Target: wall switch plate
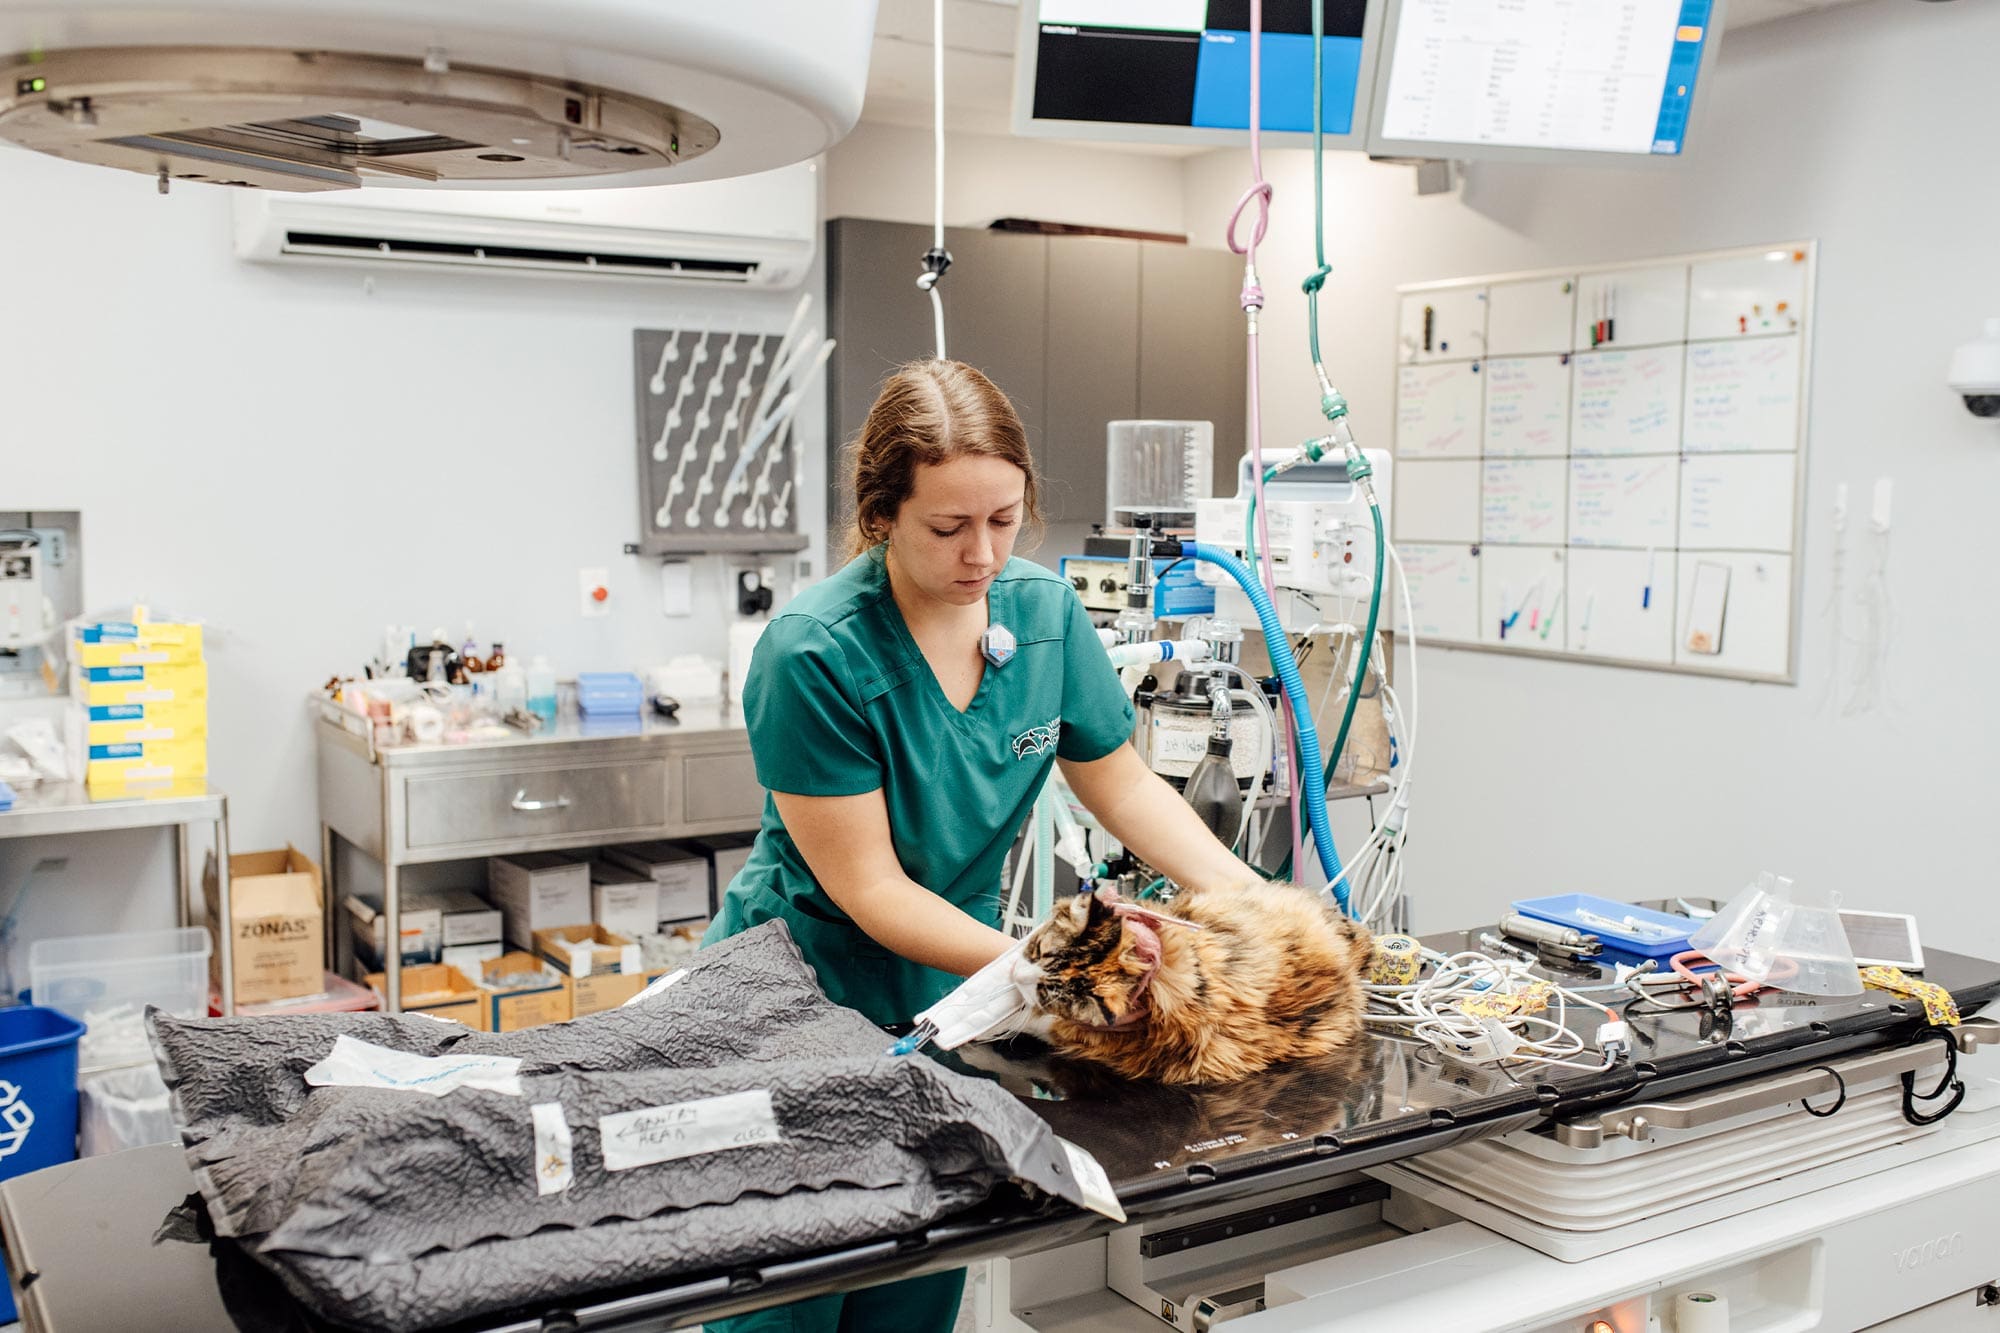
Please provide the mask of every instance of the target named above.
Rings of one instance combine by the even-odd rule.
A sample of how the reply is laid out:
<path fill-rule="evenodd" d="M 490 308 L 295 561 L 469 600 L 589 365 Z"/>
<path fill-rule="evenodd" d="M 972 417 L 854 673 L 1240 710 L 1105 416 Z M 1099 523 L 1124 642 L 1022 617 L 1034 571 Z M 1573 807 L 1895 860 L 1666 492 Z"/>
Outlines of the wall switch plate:
<path fill-rule="evenodd" d="M 608 571 L 603 568 L 582 568 L 580 572 L 580 613 L 586 618 L 601 618 L 610 614 Z"/>
<path fill-rule="evenodd" d="M 664 615 L 685 617 L 693 615 L 693 563 L 686 561 L 667 561 L 661 565 L 662 609 Z"/>

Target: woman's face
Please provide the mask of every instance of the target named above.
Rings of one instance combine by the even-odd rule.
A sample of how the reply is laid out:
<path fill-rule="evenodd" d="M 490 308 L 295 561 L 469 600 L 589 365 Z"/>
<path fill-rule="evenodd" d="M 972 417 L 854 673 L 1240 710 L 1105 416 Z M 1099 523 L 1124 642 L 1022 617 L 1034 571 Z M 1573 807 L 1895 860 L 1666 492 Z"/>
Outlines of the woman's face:
<path fill-rule="evenodd" d="M 912 490 L 889 529 L 889 560 L 899 579 L 908 581 L 908 590 L 927 600 L 961 606 L 982 601 L 991 582 L 1012 554 L 1023 517 L 1026 476 L 1014 463 L 986 455 L 961 455 L 938 465 L 919 465 Z"/>

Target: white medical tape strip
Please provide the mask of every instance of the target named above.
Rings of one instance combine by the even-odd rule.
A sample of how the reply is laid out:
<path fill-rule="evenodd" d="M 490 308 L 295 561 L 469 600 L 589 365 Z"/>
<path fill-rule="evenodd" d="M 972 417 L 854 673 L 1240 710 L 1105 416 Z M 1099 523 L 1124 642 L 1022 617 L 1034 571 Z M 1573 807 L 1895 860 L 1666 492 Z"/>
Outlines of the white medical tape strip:
<path fill-rule="evenodd" d="M 639 993 L 619 1006 L 623 1007 L 647 1000 L 663 992 L 683 978 L 686 974 L 686 969 L 679 969 L 655 980 Z"/>
<path fill-rule="evenodd" d="M 438 1097 L 459 1089 L 481 1090 L 513 1096 L 523 1095 L 518 1076 L 520 1058 L 483 1055 L 421 1056 L 370 1043 L 342 1034 L 326 1057 L 305 1072 L 305 1082 L 314 1087 L 339 1086 L 384 1088 Z"/>
<path fill-rule="evenodd" d="M 531 1109 L 534 1132 L 534 1170 L 539 1194 L 544 1196 L 568 1190 L 574 1179 L 571 1132 L 560 1102 L 534 1104 Z"/>
<path fill-rule="evenodd" d="M 1127 1217 L 1103 1168 L 1089 1152 L 1075 1144 L 1058 1136 L 1057 1142 L 1064 1154 L 1073 1178 L 1081 1189 L 1085 1206 L 1121 1224 L 1127 1222 Z"/>
<path fill-rule="evenodd" d="M 769 1090 L 756 1090 L 603 1116 L 599 1121 L 600 1144 L 606 1170 L 617 1171 L 705 1154 L 782 1141 Z"/>

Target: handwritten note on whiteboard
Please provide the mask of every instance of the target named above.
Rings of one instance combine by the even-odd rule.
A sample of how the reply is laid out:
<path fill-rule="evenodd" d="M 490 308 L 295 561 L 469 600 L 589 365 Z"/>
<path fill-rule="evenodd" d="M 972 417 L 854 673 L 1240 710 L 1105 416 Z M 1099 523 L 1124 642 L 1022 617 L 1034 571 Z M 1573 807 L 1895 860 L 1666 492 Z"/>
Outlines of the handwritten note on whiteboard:
<path fill-rule="evenodd" d="M 1566 356 L 1495 358 L 1484 363 L 1486 379 L 1484 452 L 1489 456 L 1564 456 L 1568 451 L 1570 371 Z"/>
<path fill-rule="evenodd" d="M 1573 357 L 1575 380 L 1571 429 L 1571 452 L 1582 455 L 1678 453 L 1682 391 L 1681 374 L 1683 348 L 1675 347 L 1582 354 Z"/>
<path fill-rule="evenodd" d="M 1678 458 L 1674 457 L 1577 458 L 1570 462 L 1568 541 L 1575 546 L 1673 547 L 1675 538 Z"/>
<path fill-rule="evenodd" d="M 1480 450 L 1480 418 L 1481 382 L 1474 363 L 1406 365 L 1399 372 L 1396 452 L 1399 458 L 1476 457 Z"/>
<path fill-rule="evenodd" d="M 1486 461 L 1482 481 L 1482 542 L 1562 544 L 1564 540 L 1565 459 L 1513 459 Z"/>
<path fill-rule="evenodd" d="M 1469 545 L 1412 544 L 1398 547 L 1407 584 L 1416 633 L 1419 639 L 1440 638 L 1449 641 L 1461 641 L 1478 637 L 1478 559 Z"/>
<path fill-rule="evenodd" d="M 1780 337 L 1731 342 L 1689 344 L 1687 355 L 1683 448 L 1688 452 L 1790 451 L 1796 448 L 1800 382 L 1799 341 L 1793 334 Z"/>

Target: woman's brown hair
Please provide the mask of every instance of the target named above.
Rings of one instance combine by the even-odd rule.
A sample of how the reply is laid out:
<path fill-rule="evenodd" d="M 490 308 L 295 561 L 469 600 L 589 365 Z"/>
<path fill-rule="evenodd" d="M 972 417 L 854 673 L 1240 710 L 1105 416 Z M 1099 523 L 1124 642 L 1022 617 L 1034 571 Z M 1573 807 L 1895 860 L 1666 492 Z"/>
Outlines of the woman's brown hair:
<path fill-rule="evenodd" d="M 1017 465 L 1025 475 L 1023 527 L 1039 524 L 1038 481 L 1023 424 L 1008 398 L 981 372 L 958 361 L 926 359 L 904 364 L 887 377 L 849 453 L 853 503 L 848 556 L 857 556 L 883 541 L 900 508 L 913 492 L 916 469 L 969 454 L 995 457 Z"/>

